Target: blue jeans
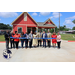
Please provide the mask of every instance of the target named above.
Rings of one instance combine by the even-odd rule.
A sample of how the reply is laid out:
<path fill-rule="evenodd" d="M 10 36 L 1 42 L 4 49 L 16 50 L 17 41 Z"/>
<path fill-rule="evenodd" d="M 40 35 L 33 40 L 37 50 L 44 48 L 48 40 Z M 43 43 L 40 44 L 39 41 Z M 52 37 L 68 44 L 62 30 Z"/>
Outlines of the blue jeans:
<path fill-rule="evenodd" d="M 21 40 L 21 47 L 23 47 L 24 41 L 25 40 Z"/>
<path fill-rule="evenodd" d="M 43 39 L 43 47 L 46 47 L 46 41 L 47 40 Z"/>

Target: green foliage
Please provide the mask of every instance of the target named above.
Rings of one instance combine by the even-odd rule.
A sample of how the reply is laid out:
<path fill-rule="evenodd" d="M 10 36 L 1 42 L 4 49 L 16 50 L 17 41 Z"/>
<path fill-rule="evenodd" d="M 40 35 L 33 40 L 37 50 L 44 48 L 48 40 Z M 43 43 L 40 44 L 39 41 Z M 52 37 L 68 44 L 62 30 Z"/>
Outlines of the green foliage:
<path fill-rule="evenodd" d="M 66 25 L 62 26 L 60 26 L 60 31 L 65 31 L 72 30 L 70 28 L 66 28 Z"/>
<path fill-rule="evenodd" d="M 72 30 L 75 30 L 75 27 L 73 27 Z"/>
<path fill-rule="evenodd" d="M 11 26 L 8 24 L 6 24 L 0 23 L 0 29 L 8 29 L 12 30 L 12 26 Z"/>
<path fill-rule="evenodd" d="M 72 22 L 75 24 L 75 18 Z"/>

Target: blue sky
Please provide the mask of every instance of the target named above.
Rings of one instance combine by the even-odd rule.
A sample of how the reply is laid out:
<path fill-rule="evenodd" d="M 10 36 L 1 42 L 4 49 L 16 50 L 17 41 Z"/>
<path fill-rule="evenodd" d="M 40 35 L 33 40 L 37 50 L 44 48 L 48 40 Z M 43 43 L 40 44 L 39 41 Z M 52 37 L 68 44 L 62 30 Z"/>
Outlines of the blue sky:
<path fill-rule="evenodd" d="M 49 18 L 54 22 L 57 27 L 59 26 L 59 13 L 57 12 L 28 12 L 36 22 L 43 22 L 47 20 Z M 60 24 L 61 26 L 66 25 L 66 27 L 71 28 L 75 26 L 75 24 L 72 23 L 72 22 L 75 18 L 75 12 L 60 12 Z M 0 12 L 0 23 L 8 24 L 12 25 L 10 24 L 23 12 Z"/>

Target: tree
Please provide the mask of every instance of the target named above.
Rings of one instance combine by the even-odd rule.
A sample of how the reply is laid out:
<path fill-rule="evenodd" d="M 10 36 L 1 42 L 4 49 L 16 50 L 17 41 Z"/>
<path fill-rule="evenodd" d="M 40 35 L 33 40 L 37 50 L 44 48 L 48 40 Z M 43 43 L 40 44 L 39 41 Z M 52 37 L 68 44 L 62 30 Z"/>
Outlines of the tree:
<path fill-rule="evenodd" d="M 70 30 L 70 28 L 66 28 L 66 25 L 62 26 L 60 26 L 60 30 L 62 31 L 66 31 Z"/>
<path fill-rule="evenodd" d="M 75 30 L 75 27 L 73 27 L 72 30 Z"/>
<path fill-rule="evenodd" d="M 66 25 L 63 26 L 65 30 L 66 26 Z"/>
<path fill-rule="evenodd" d="M 8 24 L 6 24 L 0 23 L 0 29 L 8 29 L 12 30 L 12 26 L 11 26 Z"/>
<path fill-rule="evenodd" d="M 72 22 L 75 24 L 75 18 Z"/>

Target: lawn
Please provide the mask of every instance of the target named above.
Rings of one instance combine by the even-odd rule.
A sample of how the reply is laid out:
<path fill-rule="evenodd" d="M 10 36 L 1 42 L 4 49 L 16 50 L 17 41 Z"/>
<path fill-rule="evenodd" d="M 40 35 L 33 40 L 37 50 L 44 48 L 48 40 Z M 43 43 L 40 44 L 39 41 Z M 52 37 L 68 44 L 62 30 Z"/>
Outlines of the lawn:
<path fill-rule="evenodd" d="M 0 41 L 5 41 L 4 35 L 0 35 Z"/>
<path fill-rule="evenodd" d="M 73 36 L 75 37 L 75 35 L 75 34 L 61 34 L 61 38 L 62 40 L 66 40 L 75 41 L 75 38 L 74 39 Z"/>
<path fill-rule="evenodd" d="M 61 39 L 64 40 L 68 40 L 75 41 L 75 38 L 74 39 L 73 36 L 75 37 L 75 35 L 75 34 L 61 34 Z M 5 41 L 4 35 L 0 35 L 0 41 Z"/>

